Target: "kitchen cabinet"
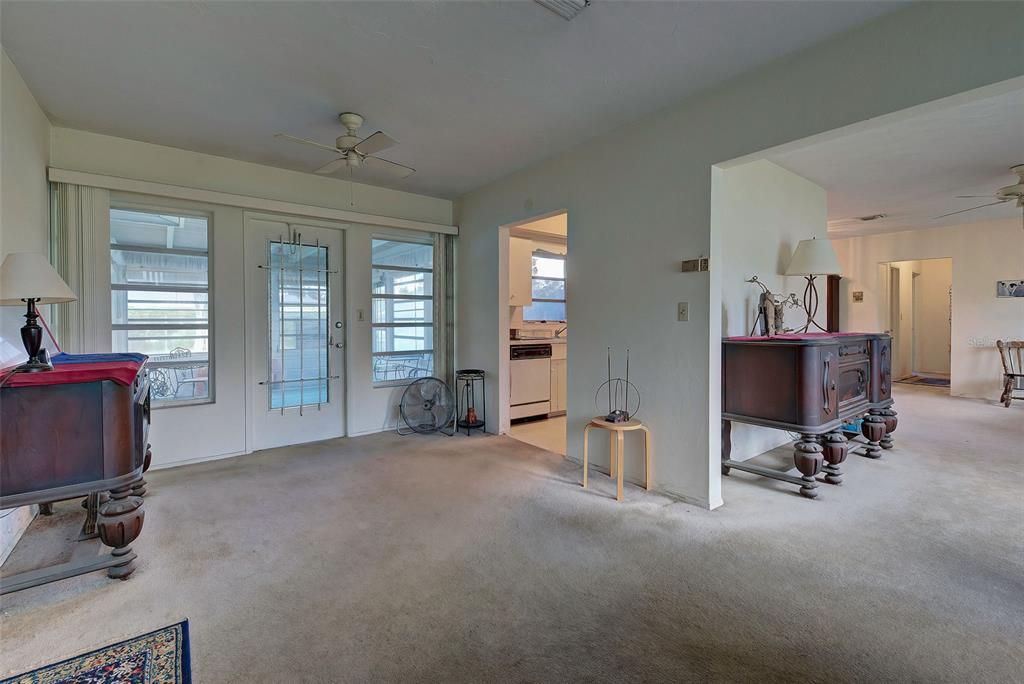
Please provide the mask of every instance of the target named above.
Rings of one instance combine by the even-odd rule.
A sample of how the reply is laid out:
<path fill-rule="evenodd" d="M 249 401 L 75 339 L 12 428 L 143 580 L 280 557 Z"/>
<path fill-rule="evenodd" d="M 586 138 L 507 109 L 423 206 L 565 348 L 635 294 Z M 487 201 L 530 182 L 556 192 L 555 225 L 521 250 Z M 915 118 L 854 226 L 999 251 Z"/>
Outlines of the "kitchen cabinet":
<path fill-rule="evenodd" d="M 510 241 L 509 260 L 509 305 L 514 306 L 529 306 L 532 302 L 532 266 L 533 242 L 527 239 L 512 237 Z"/>
<path fill-rule="evenodd" d="M 550 364 L 550 381 L 551 385 L 550 396 L 550 414 L 564 414 L 567 409 L 567 358 L 552 358 Z"/>

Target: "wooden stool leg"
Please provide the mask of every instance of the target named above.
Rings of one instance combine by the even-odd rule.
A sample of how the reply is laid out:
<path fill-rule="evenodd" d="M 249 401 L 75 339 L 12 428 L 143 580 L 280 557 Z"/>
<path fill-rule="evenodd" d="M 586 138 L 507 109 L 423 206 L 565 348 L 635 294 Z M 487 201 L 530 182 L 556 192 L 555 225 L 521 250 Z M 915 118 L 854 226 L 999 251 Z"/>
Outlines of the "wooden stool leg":
<path fill-rule="evenodd" d="M 588 423 L 584 428 L 583 443 L 583 464 L 582 487 L 586 490 L 588 483 L 588 446 L 589 432 L 592 426 Z"/>
<path fill-rule="evenodd" d="M 609 431 L 609 446 L 610 456 L 609 475 L 612 479 L 616 477 L 616 440 L 614 431 Z"/>
<path fill-rule="evenodd" d="M 617 481 L 617 501 L 623 501 L 623 472 L 624 434 L 621 430 L 616 432 L 616 437 L 617 463 L 616 467 Z"/>
<path fill-rule="evenodd" d="M 644 432 L 645 465 L 645 489 L 650 492 L 651 484 L 651 477 L 652 449 L 649 430 L 646 426 L 642 428 Z"/>

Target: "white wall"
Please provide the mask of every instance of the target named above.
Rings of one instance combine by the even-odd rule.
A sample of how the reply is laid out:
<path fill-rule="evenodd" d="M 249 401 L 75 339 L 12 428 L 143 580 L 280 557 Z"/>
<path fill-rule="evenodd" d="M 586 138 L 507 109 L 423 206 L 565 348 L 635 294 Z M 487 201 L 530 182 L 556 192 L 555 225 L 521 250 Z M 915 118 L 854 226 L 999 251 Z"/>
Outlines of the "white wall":
<path fill-rule="evenodd" d="M 995 345 L 997 339 L 1024 339 L 1024 298 L 996 298 L 995 280 L 1024 278 L 1024 232 L 1019 218 L 1005 220 L 840 239 L 833 241 L 844 271 L 841 286 L 840 326 L 842 330 L 875 331 L 888 329 L 885 284 L 879 276 L 878 264 L 885 262 L 945 258 L 952 258 L 953 316 L 951 342 L 951 394 L 958 396 L 997 399 L 1000 392 L 1001 367 Z M 864 291 L 864 302 L 852 302 L 852 291 Z M 901 287 L 901 299 L 905 294 L 908 285 Z"/>
<path fill-rule="evenodd" d="M 52 130 L 52 167 L 346 210 L 450 225 L 451 201 L 361 185 L 355 187 L 355 205 L 350 207 L 348 182 L 86 132 L 60 128 Z M 112 192 L 111 202 L 205 211 L 212 215 L 215 403 L 156 409 L 151 430 L 155 468 L 244 453 L 252 447 L 247 441 L 246 383 L 256 378 L 247 376 L 244 350 L 247 343 L 244 321 L 243 233 L 246 211 L 238 207 Z M 393 427 L 400 388 L 374 388 L 371 380 L 370 333 L 370 240 L 375 236 L 415 236 L 428 240 L 430 235 L 358 224 L 334 223 L 329 225 L 345 232 L 345 266 L 347 334 L 346 346 L 347 434 L 363 434 Z M 102 331 L 96 338 L 109 341 L 109 321 L 93 321 L 89 325 Z M 95 235 L 100 244 L 109 244 L 109 235 Z M 321 225 L 325 222 L 292 217 L 296 221 Z M 364 313 L 364 322 L 356 319 L 360 308 Z M 109 298 L 108 290 L 93 295 Z"/>
<path fill-rule="evenodd" d="M 50 123 L 5 52 L 0 48 L 0 161 L 0 260 L 10 252 L 29 252 L 48 253 L 48 191 L 46 169 L 49 157 Z M 1 366 L 25 357 L 19 331 L 24 321 L 21 307 L 0 307 L 0 359 L 6 360 Z M 0 512 L 0 564 L 5 560 L 32 518 L 34 506 Z"/>
<path fill-rule="evenodd" d="M 569 316 L 573 326 L 568 389 L 568 456 L 580 460 L 582 426 L 595 412 L 593 392 L 604 372 L 606 346 L 633 348 L 632 372 L 645 398 L 641 417 L 650 424 L 658 450 L 652 479 L 655 487 L 709 508 L 721 505 L 720 444 L 720 294 L 707 273 L 680 274 L 680 260 L 711 253 L 711 165 L 1024 74 L 1019 44 L 1022 20 L 995 4 L 937 3 L 913 6 L 688 99 L 667 111 L 632 122 L 624 145 L 587 143 L 465 195 L 457 204 L 459 237 L 458 364 L 498 373 L 499 226 L 564 209 L 569 216 Z M 681 300 L 690 302 L 690 322 L 676 322 L 676 306 Z M 498 382 L 488 382 L 488 404 L 496 405 Z M 497 431 L 497 415 L 488 415 L 488 430 Z M 626 475 L 639 479 L 639 468 L 631 465 Z"/>
<path fill-rule="evenodd" d="M 803 277 L 783 276 L 799 240 L 812 238 L 827 239 L 827 196 L 823 188 L 768 161 L 761 160 L 723 169 L 714 176 L 712 219 L 712 255 L 716 267 L 712 272 L 712 279 L 719 284 L 721 291 L 721 336 L 741 336 L 750 334 L 755 322 L 761 288 L 745 281 L 755 274 L 773 293 L 785 295 L 794 292 L 801 297 L 807 281 Z M 736 422 L 732 428 L 732 459 L 744 460 L 791 441 L 786 432 Z M 806 320 L 803 308 L 786 310 L 786 324 L 791 327 L 802 326 Z M 826 319 L 825 278 L 817 278 L 821 304 L 816 320 L 824 327 Z"/>
<path fill-rule="evenodd" d="M 48 256 L 48 229 L 49 205 L 46 169 L 49 159 L 50 123 L 5 52 L 0 51 L 2 55 L 2 70 L 0 74 L 0 125 L 2 132 L 0 165 L 0 258 L 11 252 L 37 252 Z M 19 350 L 23 350 L 19 330 L 24 323 L 23 310 L 17 307 L 1 307 L 0 312 L 0 338 L 15 346 Z"/>
<path fill-rule="evenodd" d="M 147 143 L 66 128 L 53 128 L 51 138 L 51 165 L 56 168 L 148 181 L 337 209 L 451 225 L 452 205 L 450 201 L 416 194 L 375 187 L 307 173 L 287 170 Z"/>

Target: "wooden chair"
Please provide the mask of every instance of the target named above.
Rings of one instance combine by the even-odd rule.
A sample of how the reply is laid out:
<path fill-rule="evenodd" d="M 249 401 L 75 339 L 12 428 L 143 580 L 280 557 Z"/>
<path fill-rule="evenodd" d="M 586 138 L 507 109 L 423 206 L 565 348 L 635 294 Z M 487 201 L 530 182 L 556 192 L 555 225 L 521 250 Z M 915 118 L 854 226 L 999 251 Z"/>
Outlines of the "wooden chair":
<path fill-rule="evenodd" d="M 1010 406 L 1012 399 L 1024 399 L 1024 396 L 1014 396 L 1015 391 L 1024 393 L 1024 340 L 1006 341 L 998 340 L 996 345 L 1000 352 L 1004 373 L 1003 391 L 1000 400 L 1006 407 Z"/>

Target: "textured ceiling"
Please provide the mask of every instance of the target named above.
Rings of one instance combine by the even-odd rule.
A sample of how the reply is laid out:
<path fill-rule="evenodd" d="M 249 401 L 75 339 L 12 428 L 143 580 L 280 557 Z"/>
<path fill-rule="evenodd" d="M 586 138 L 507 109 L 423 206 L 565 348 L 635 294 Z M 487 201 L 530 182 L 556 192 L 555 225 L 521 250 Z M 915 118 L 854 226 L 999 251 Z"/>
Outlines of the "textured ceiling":
<path fill-rule="evenodd" d="M 845 236 L 968 223 L 1021 216 L 1022 211 L 1011 202 L 938 219 L 934 217 L 986 203 L 987 199 L 957 199 L 956 195 L 993 195 L 998 188 L 1019 182 L 1008 168 L 1024 162 L 1024 89 L 957 105 L 786 152 L 767 155 L 770 160 L 822 186 L 828 191 L 829 234 Z M 870 222 L 856 221 L 855 217 L 886 213 L 886 218 Z"/>
<path fill-rule="evenodd" d="M 291 169 L 312 170 L 331 160 L 330 154 L 271 137 L 278 131 L 329 142 L 342 132 L 334 119 L 341 110 L 365 115 L 364 134 L 382 128 L 402 143 L 381 155 L 418 169 L 405 181 L 386 182 L 366 175 L 362 181 L 451 198 L 601 134 L 614 133 L 621 140 L 639 116 L 667 106 L 696 91 L 903 6 L 893 2 L 620 2 L 597 0 L 570 23 L 532 2 L 63 2 L 3 2 L 2 43 L 41 105 L 56 124 Z"/>

